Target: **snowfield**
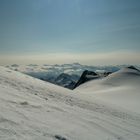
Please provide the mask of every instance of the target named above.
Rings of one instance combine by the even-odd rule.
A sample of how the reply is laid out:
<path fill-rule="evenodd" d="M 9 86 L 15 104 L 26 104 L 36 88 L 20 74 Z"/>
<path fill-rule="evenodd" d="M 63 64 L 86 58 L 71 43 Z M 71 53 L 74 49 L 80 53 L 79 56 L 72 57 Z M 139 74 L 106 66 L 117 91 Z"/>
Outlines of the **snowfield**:
<path fill-rule="evenodd" d="M 124 68 L 102 79 L 97 80 L 93 80 L 86 83 L 80 86 L 75 90 L 78 92 L 80 92 L 80 95 L 83 96 L 89 100 L 96 99 L 94 98 L 102 100 L 102 102 L 105 102 L 111 104 L 112 105 L 116 104 L 115 105 L 128 110 L 139 113 L 140 115 L 140 75 L 140 71 L 136 69 L 126 68 Z"/>
<path fill-rule="evenodd" d="M 139 71 L 127 68 L 121 70 L 103 79 L 91 81 L 84 84 L 80 86 L 73 91 L 39 80 L 16 71 L 9 70 L 8 68 L 0 67 L 0 140 L 139 140 L 140 138 L 140 73 Z"/>

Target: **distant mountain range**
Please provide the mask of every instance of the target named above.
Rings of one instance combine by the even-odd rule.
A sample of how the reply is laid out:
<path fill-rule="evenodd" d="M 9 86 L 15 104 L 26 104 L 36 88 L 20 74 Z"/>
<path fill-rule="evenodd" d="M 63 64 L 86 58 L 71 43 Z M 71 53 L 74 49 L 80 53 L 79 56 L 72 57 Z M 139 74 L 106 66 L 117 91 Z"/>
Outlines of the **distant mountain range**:
<path fill-rule="evenodd" d="M 73 89 L 80 85 L 81 84 L 92 79 L 94 79 L 107 76 L 107 75 L 117 71 L 121 69 L 119 68 L 126 67 L 126 65 L 110 66 L 94 66 L 82 65 L 78 63 L 72 63 L 74 64 L 69 64 L 57 65 L 59 64 L 53 65 L 46 65 L 48 64 L 40 65 L 34 64 L 24 65 L 20 65 L 14 64 L 9 66 L 5 66 L 13 70 L 22 72 L 36 78 L 61 86 L 66 88 Z"/>

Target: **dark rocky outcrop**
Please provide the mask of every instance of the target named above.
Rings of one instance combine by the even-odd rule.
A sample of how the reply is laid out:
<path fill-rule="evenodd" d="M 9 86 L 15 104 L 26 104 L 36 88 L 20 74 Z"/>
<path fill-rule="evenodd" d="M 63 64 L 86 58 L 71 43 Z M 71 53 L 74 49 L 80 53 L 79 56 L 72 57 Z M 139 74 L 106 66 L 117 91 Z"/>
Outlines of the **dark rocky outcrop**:
<path fill-rule="evenodd" d="M 96 79 L 100 77 L 94 72 L 92 71 L 85 70 L 82 74 L 80 78 L 76 84 L 75 84 L 74 88 L 78 87 L 80 85 L 90 80 Z"/>
<path fill-rule="evenodd" d="M 127 68 L 135 70 L 140 72 L 140 70 L 133 66 L 128 66 Z"/>

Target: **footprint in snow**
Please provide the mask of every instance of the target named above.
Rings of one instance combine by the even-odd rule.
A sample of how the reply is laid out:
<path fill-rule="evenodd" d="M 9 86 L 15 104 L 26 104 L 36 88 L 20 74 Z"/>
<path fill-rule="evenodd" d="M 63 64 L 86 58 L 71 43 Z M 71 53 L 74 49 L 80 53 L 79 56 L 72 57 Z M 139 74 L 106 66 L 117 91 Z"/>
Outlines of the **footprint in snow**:
<path fill-rule="evenodd" d="M 29 105 L 27 101 L 23 101 L 25 102 L 20 102 L 20 105 Z"/>
<path fill-rule="evenodd" d="M 60 140 L 68 140 L 66 138 L 59 135 L 55 135 L 55 139 Z"/>

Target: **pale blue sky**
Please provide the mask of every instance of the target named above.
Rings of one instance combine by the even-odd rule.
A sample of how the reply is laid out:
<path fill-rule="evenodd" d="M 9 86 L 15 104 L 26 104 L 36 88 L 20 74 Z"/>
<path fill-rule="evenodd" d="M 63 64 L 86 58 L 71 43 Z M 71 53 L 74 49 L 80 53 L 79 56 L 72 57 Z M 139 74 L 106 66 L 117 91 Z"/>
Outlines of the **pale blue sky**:
<path fill-rule="evenodd" d="M 45 55 L 54 53 L 57 54 L 86 54 L 90 53 L 91 54 L 109 53 L 120 52 L 130 52 L 134 53 L 136 52 L 140 52 L 140 0 L 0 0 L 0 52 L 1 56 L 5 55 L 6 56 L 19 55 Z"/>

